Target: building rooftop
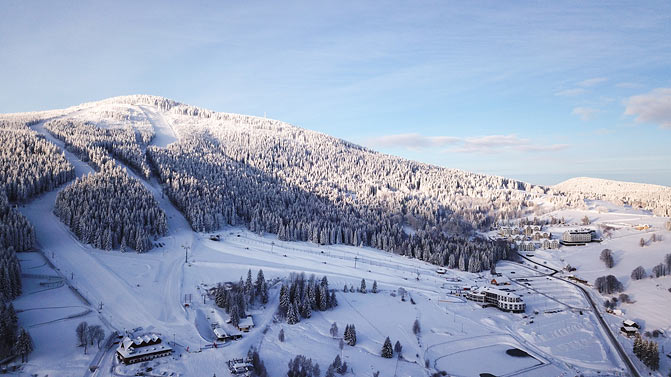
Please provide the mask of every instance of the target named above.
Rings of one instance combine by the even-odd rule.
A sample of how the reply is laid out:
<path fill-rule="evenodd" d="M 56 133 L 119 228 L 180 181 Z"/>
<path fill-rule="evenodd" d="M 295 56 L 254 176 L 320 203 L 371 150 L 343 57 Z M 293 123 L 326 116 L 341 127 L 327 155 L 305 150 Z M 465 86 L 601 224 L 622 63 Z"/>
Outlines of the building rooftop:
<path fill-rule="evenodd" d="M 244 318 L 240 318 L 240 320 L 238 326 L 239 328 L 248 327 L 252 327 L 254 326 L 254 322 L 253 321 L 252 316 L 248 316 Z"/>
<path fill-rule="evenodd" d="M 157 334 L 148 334 L 134 338 L 131 338 L 127 336 L 121 341 L 116 351 L 125 358 L 141 355 L 165 351 L 172 351 L 171 347 L 165 344 L 161 343 L 161 337 Z"/>

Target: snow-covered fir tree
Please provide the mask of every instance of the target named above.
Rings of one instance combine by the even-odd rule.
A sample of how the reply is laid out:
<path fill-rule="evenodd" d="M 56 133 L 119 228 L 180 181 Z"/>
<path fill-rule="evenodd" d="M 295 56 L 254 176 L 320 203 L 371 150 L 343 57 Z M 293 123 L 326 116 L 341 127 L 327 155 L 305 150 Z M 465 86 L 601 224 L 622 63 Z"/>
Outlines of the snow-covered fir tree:
<path fill-rule="evenodd" d="M 393 356 L 393 348 L 390 340 L 387 336 L 382 347 L 381 354 L 382 358 L 392 358 Z"/>

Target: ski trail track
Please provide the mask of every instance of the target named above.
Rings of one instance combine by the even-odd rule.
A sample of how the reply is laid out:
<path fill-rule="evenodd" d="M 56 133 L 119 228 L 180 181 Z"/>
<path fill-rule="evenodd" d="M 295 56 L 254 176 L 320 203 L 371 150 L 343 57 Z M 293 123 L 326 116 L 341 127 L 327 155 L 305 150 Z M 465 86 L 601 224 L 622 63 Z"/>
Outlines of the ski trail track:
<path fill-rule="evenodd" d="M 156 180 L 146 181 L 138 177 L 132 169 L 126 168 L 127 172 L 142 183 L 153 195 L 166 214 L 168 223 L 168 235 L 157 241 L 164 244 L 163 249 L 154 249 L 144 254 L 126 254 L 116 251 L 104 252 L 80 243 L 69 230 L 53 213 L 53 206 L 58 192 L 70 184 L 66 184 L 51 192 L 43 194 L 24 206 L 20 211 L 35 225 L 37 242 L 45 252 L 53 251 L 55 256 L 52 261 L 66 275 L 70 278 L 74 277 L 73 282 L 94 304 L 103 303 L 103 315 L 119 329 L 128 329 L 140 326 L 154 326 L 166 334 L 175 332 L 180 328 L 193 325 L 181 303 L 183 288 L 184 262 L 184 246 L 194 250 L 194 234 L 183 215 L 175 208 L 169 200 L 161 195 L 161 188 Z M 160 286 L 159 291 L 142 293 L 145 287 L 135 286 L 118 271 L 111 267 L 106 262 L 127 258 L 129 262 L 146 261 L 151 265 L 158 265 L 154 281 Z M 44 127 L 45 120 L 31 127 L 31 128 L 62 149 L 66 158 L 75 168 L 76 177 L 81 177 L 94 171 L 89 165 L 82 161 L 74 154 L 66 150 L 64 143 L 51 135 Z M 71 117 L 80 111 L 76 111 L 59 117 Z M 143 300 L 149 295 L 154 296 L 152 300 Z M 166 123 L 162 121 L 162 126 L 165 131 Z M 191 333 L 191 331 L 178 331 L 182 333 Z M 167 129 L 172 135 L 172 131 L 167 125 Z M 169 135 L 162 140 L 170 140 Z M 159 124 L 151 118 L 153 124 Z M 126 166 L 118 161 L 119 166 Z M 162 302 L 153 303 L 157 299 Z"/>

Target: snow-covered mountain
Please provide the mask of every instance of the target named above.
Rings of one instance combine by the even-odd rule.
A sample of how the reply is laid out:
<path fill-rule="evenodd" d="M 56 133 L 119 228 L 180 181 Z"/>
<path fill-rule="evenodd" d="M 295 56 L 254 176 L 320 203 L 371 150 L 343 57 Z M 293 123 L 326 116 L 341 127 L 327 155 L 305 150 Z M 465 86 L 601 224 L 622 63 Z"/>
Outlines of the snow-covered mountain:
<path fill-rule="evenodd" d="M 138 95 L 112 98 L 59 110 L 0 115 L 0 282 L 0 359 L 29 349 L 28 328 L 35 345 L 23 372 L 61 377 L 97 369 L 84 375 L 159 375 L 190 376 L 229 375 L 224 363 L 251 353 L 256 375 L 285 376 L 288 362 L 300 366 L 318 362 L 329 376 L 339 369 L 347 376 L 410 375 L 637 375 L 636 368 L 647 368 L 631 354 L 632 340 L 618 334 L 623 317 L 602 312 L 603 301 L 624 311 L 650 334 L 671 331 L 666 314 L 671 283 L 667 240 L 671 240 L 671 221 L 623 204 L 659 211 L 669 200 L 668 188 L 579 178 L 553 187 L 439 167 L 384 154 L 330 136 L 271 119 L 211 111 L 155 96 Z M 115 359 L 113 346 L 88 347 L 91 355 L 82 355 L 74 334 L 84 320 L 98 341 L 100 332 L 157 333 L 176 351 L 173 356 L 127 366 Z M 509 313 L 463 297 L 475 286 L 515 295 L 525 301 L 526 313 Z M 603 243 L 553 249 L 536 246 L 584 223 L 604 236 Z M 225 319 L 240 320 L 249 313 L 256 326 L 239 341 L 220 343 L 213 329 L 237 332 Z M 624 292 L 599 292 L 589 284 L 610 274 Z M 652 279 L 634 280 L 628 276 L 637 263 Z M 536 248 L 516 261 L 513 243 Z M 520 241 L 493 241 L 514 228 Z M 614 258 L 609 268 L 599 258 L 605 247 Z M 519 227 L 535 224 L 541 228 L 533 238 Z M 262 277 L 252 284 L 252 271 Z M 655 339 L 663 347 L 671 342 Z M 261 358 L 268 369 L 258 367 Z M 338 345 L 342 333 L 346 344 Z"/>

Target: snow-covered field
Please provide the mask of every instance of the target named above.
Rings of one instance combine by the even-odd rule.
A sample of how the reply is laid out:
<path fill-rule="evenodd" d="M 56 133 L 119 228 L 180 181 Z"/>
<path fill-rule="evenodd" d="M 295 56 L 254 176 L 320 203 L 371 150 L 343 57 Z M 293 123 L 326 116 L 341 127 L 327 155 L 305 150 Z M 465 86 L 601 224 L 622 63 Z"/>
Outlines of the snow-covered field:
<path fill-rule="evenodd" d="M 527 302 L 526 314 L 514 314 L 480 306 L 453 293 L 466 287 L 489 285 L 492 277 L 488 272 L 477 274 L 450 270 L 444 275 L 436 274 L 436 266 L 369 248 L 280 241 L 273 235 L 257 235 L 235 226 L 220 230 L 220 241 L 210 241 L 210 234 L 194 233 L 180 212 L 162 195 L 158 181 L 141 181 L 150 190 L 168 217 L 169 235 L 156 241 L 162 246 L 143 254 L 99 250 L 80 243 L 52 213 L 57 190 L 43 195 L 18 208 L 35 226 L 39 248 L 91 305 L 84 304 L 66 285 L 43 291 L 36 278 L 24 278 L 25 292 L 16 302 L 21 325 L 29 328 L 36 347 L 23 372 L 53 376 L 89 375 L 86 370 L 97 348 L 86 355 L 75 343 L 75 328 L 81 320 L 104 325 L 107 333 L 138 328 L 163 334 L 164 340 L 176 344 L 174 355 L 131 366 L 118 365 L 113 356 L 114 348 L 105 348 L 94 376 L 127 376 L 152 367 L 151 375 L 196 376 L 229 376 L 225 361 L 245 356 L 250 347 L 257 348 L 272 377 L 286 375 L 288 361 L 300 353 L 319 363 L 323 372 L 341 351 L 329 332 L 331 323 L 337 322 L 341 334 L 347 323 L 356 325 L 358 342 L 354 348 L 346 345 L 341 355 L 356 376 L 371 376 L 378 370 L 382 376 L 427 376 L 439 370 L 458 377 L 482 374 L 531 376 L 580 375 L 627 375 L 625 367 L 598 322 L 582 292 L 573 285 L 548 275 L 551 271 L 530 263 L 500 262 L 496 269 L 512 290 Z M 600 244 L 536 253 L 535 261 L 559 269 L 569 263 L 579 269 L 574 273 L 590 282 L 606 273 L 598 254 L 606 246 L 614 251 L 616 263 L 610 272 L 618 277 L 635 303 L 622 305 L 627 317 L 640 322 L 645 330 L 660 329 L 671 332 L 669 316 L 671 277 L 630 282 L 629 273 L 640 264 L 648 270 L 671 251 L 671 232 L 662 231 L 664 220 L 645 212 L 593 202 L 587 211 L 560 211 L 550 214 L 577 223 L 586 213 L 594 223 L 619 224 L 612 237 Z M 204 295 L 205 289 L 226 281 L 236 281 L 251 269 L 254 276 L 262 268 L 268 281 L 297 272 L 328 277 L 330 287 L 336 289 L 339 306 L 291 326 L 275 318 L 280 285 L 271 286 L 269 304 L 251 310 L 256 327 L 237 341 L 211 348 L 214 336 L 208 332 L 210 324 L 226 318 L 226 314 Z M 158 111 L 150 106 L 128 106 L 128 112 L 145 127 L 150 124 L 156 134 L 153 143 L 162 147 L 174 141 L 177 135 Z M 38 253 L 21 254 L 24 273 L 55 275 Z M 385 337 L 403 345 L 402 360 L 379 357 Z M 641 248 L 638 239 L 652 235 L 631 229 L 632 224 L 647 223 L 663 240 Z M 381 292 L 375 294 L 342 292 L 343 285 L 358 287 L 363 277 L 370 287 L 375 279 Z M 68 152 L 66 156 L 75 166 L 78 177 L 92 170 Z M 507 355 L 509 349 L 519 349 L 529 354 L 525 357 Z M 622 318 L 610 316 L 609 321 L 617 332 Z M 403 302 L 397 290 L 401 287 L 408 291 L 409 298 Z M 413 321 L 418 320 L 422 329 L 417 336 L 412 331 Z M 282 328 L 287 339 L 282 343 L 277 336 Z M 569 227 L 550 228 L 557 235 Z M 662 360 L 662 371 L 669 368 L 667 361 Z M 630 351 L 629 339 L 620 338 Z M 33 129 L 44 134 L 40 124 Z M 57 146 L 63 144 L 47 135 Z M 670 348 L 665 338 L 660 342 Z"/>
<path fill-rule="evenodd" d="M 618 308 L 622 311 L 622 315 L 607 314 L 606 318 L 626 350 L 631 353 L 631 340 L 619 334 L 619 329 L 624 319 L 631 319 L 641 325 L 641 332 L 661 330 L 666 334 L 671 334 L 671 317 L 669 313 L 671 306 L 671 276 L 655 278 L 651 276 L 652 267 L 663 262 L 665 255 L 671 253 L 671 233 L 664 228 L 668 218 L 654 216 L 647 211 L 618 206 L 602 201 L 589 202 L 587 210 L 565 210 L 548 213 L 542 217 L 565 218 L 567 225 L 547 228 L 558 238 L 565 230 L 581 228 L 580 221 L 586 216 L 592 221 L 588 228 L 600 229 L 602 225 L 612 227 L 611 235 L 604 238 L 602 243 L 590 243 L 584 246 L 562 247 L 559 251 L 547 250 L 537 250 L 531 259 L 559 269 L 567 265 L 575 267 L 576 271 L 570 273 L 593 284 L 597 277 L 613 274 L 623 285 L 625 294 L 631 299 L 631 303 L 619 303 Z M 665 336 L 654 339 L 660 346 L 660 371 L 668 371 L 671 366 L 671 362 L 664 354 L 671 350 L 671 341 Z M 615 264 L 612 268 L 606 268 L 600 257 L 602 249 L 610 249 L 613 253 Z M 638 266 L 643 266 L 649 276 L 640 280 L 632 280 L 631 271 Z M 602 301 L 619 295 L 601 295 L 593 289 L 593 297 L 599 297 Z M 636 230 L 636 226 L 648 224 L 650 229 Z M 653 233 L 659 241 L 651 242 Z M 646 246 L 640 246 L 640 241 L 643 237 Z M 645 368 L 639 364 L 639 368 L 642 372 Z"/>

